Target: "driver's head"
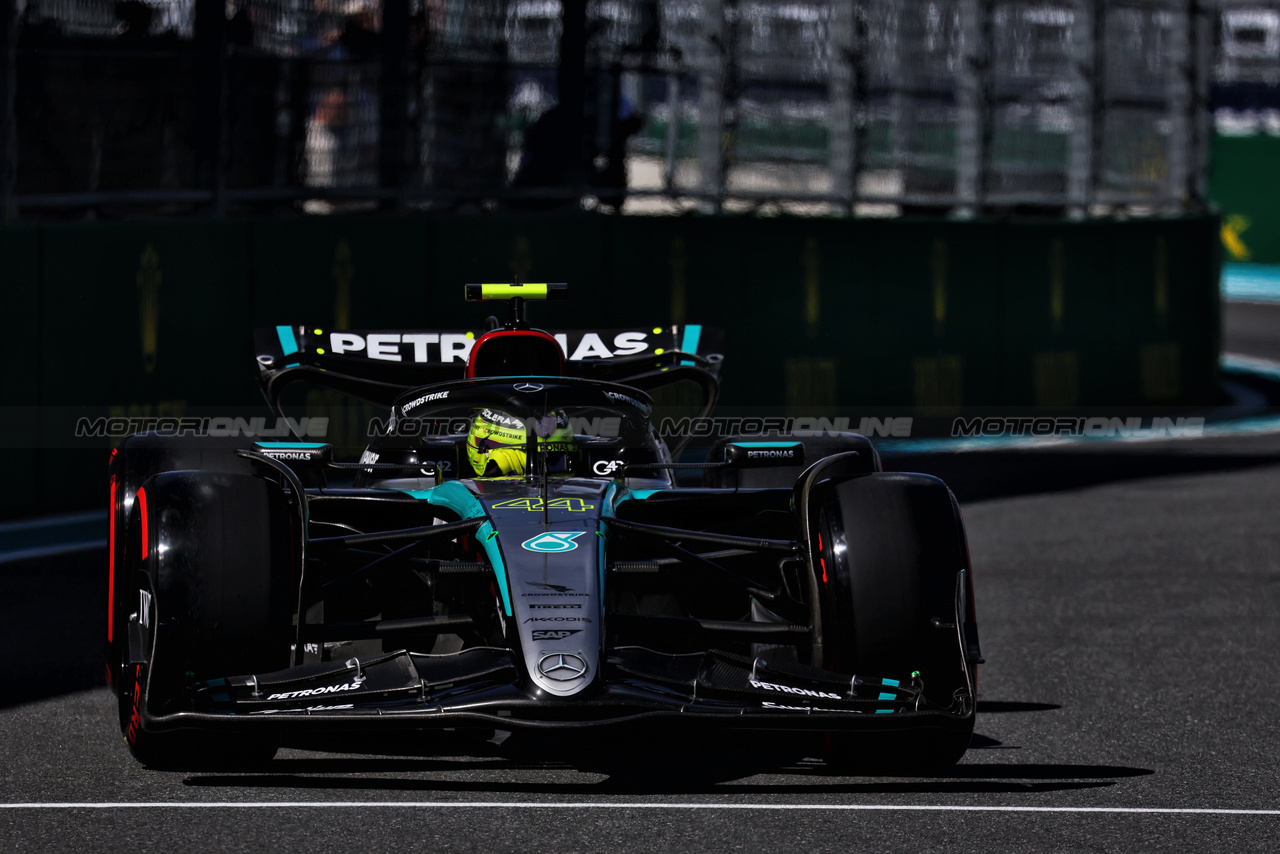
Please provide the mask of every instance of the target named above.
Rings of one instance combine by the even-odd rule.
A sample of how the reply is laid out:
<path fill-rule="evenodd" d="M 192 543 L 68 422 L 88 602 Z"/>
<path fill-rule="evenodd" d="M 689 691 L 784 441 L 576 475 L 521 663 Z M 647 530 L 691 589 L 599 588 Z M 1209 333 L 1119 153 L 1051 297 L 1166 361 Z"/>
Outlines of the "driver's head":
<path fill-rule="evenodd" d="M 483 409 L 474 416 L 467 438 L 467 455 L 475 477 L 505 477 L 522 475 L 526 472 L 527 430 L 525 421 L 500 410 Z M 575 448 L 572 432 L 567 419 L 561 412 L 548 417 L 545 430 L 539 428 L 539 447 L 547 456 L 547 472 L 567 472 L 569 455 Z"/>

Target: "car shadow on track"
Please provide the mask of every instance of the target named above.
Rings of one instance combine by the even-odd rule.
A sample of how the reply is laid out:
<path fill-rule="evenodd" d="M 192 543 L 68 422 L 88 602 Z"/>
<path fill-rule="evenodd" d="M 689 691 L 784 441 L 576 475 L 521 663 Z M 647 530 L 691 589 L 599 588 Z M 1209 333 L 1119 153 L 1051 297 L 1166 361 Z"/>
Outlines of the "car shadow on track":
<path fill-rule="evenodd" d="M 933 794 L 986 794 L 1046 792 L 1107 787 L 1121 780 L 1150 775 L 1152 770 L 1119 766 L 969 762 L 930 772 L 836 771 L 815 757 L 814 742 L 784 743 L 776 736 L 702 734 L 695 740 L 630 740 L 624 743 L 570 738 L 549 739 L 542 734 L 532 738 L 507 740 L 500 746 L 489 742 L 473 743 L 465 756 L 442 754 L 434 756 L 310 756 L 293 750 L 263 767 L 261 773 L 189 775 L 184 784 L 204 788 L 435 793 L 438 797 L 455 794 L 562 795 L 742 795 L 918 793 Z M 1048 706 L 1044 704 L 1007 704 L 1022 708 Z M 376 744 L 366 740 L 362 747 L 376 752 Z M 978 736 L 973 749 L 984 746 Z"/>
<path fill-rule="evenodd" d="M 690 774 L 689 767 L 657 765 L 646 767 L 576 769 L 511 763 L 485 764 L 478 768 L 452 763 L 448 769 L 418 760 L 378 760 L 340 761 L 336 769 L 324 760 L 285 760 L 273 763 L 272 770 L 259 774 L 194 775 L 184 779 L 185 786 L 245 790 L 430 793 L 443 797 L 460 794 L 507 795 L 686 795 L 993 794 L 1038 793 L 1113 787 L 1118 780 L 1151 775 L 1152 770 L 1113 766 L 1069 765 L 992 765 L 958 766 L 945 772 L 909 777 L 835 777 L 822 765 L 812 768 L 740 768 Z M 586 782 L 558 781 L 568 772 L 589 770 L 607 775 L 601 780 Z M 539 771 L 538 781 L 521 782 L 510 779 L 511 775 Z M 750 778 L 766 775 L 770 782 L 752 782 Z M 415 774 L 411 777 L 389 777 L 385 774 Z M 465 773 L 470 779 L 452 778 Z"/>
<path fill-rule="evenodd" d="M 1125 779 L 1148 776 L 1155 771 L 1123 766 L 984 762 L 980 750 L 1018 749 L 975 733 L 966 762 L 928 772 L 890 772 L 880 768 L 838 772 L 819 759 L 824 742 L 820 734 L 791 736 L 714 731 L 688 732 L 649 731 L 623 740 L 604 734 L 445 732 L 419 733 L 415 738 L 376 736 L 292 742 L 293 748 L 255 773 L 192 775 L 183 780 L 186 786 L 208 788 L 391 793 L 546 795 L 641 795 L 988 794 L 1049 792 L 1109 787 Z M 978 707 L 980 715 L 1053 711 L 1061 706 L 1049 703 L 983 700 Z"/>

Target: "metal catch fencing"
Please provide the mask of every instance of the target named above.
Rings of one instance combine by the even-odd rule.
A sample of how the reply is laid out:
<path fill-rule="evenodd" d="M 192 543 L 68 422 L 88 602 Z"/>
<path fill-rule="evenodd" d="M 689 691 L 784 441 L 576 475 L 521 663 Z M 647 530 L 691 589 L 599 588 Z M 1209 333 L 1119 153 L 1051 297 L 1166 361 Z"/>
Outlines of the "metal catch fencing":
<path fill-rule="evenodd" d="M 496 208 L 601 207 L 623 211 L 756 210 L 894 215 L 906 212 L 966 214 L 1014 210 L 1083 215 L 1117 211 L 1183 211 L 1203 206 L 1212 80 L 1273 79 L 1280 70 L 1280 3 L 1230 0 L 625 0 L 0 0 L 0 200 L 5 220 L 96 212 L 105 215 L 351 210 L 365 207 Z"/>

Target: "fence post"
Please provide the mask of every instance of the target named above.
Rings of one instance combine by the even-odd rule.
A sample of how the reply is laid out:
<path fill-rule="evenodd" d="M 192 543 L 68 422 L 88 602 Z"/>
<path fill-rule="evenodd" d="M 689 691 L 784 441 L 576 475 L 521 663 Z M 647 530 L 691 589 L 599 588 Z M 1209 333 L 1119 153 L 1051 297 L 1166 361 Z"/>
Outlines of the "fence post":
<path fill-rule="evenodd" d="M 855 0 L 835 0 L 831 12 L 830 37 L 830 95 L 831 129 L 829 155 L 829 164 L 832 180 L 832 193 L 850 213 L 857 194 L 855 160 L 857 155 L 854 128 L 854 103 L 857 81 L 854 61 L 855 49 Z"/>
<path fill-rule="evenodd" d="M 216 216 L 226 213 L 226 170 L 227 140 L 229 135 L 225 67 L 227 49 L 226 0 L 195 0 L 195 17 L 194 38 L 196 53 L 195 92 L 195 150 L 199 185 L 211 191 L 213 199 L 212 211 Z"/>
<path fill-rule="evenodd" d="M 1071 31 L 1072 122 L 1069 149 L 1066 202 L 1069 215 L 1076 217 L 1086 216 L 1092 200 L 1094 177 L 1094 134 L 1095 86 L 1098 76 L 1097 51 L 1101 48 L 1094 43 L 1097 36 L 1095 0 L 1081 0 L 1075 10 Z"/>
<path fill-rule="evenodd" d="M 706 0 L 702 5 L 702 25 L 697 54 L 697 72 L 699 91 L 698 137 L 697 150 L 701 177 L 699 191 L 706 199 L 706 207 L 719 211 L 724 187 L 723 134 L 723 92 L 725 65 L 728 60 L 728 53 L 723 0 Z"/>
<path fill-rule="evenodd" d="M 1191 20 L 1191 55 L 1193 66 L 1191 73 L 1192 93 L 1189 120 L 1191 127 L 1192 139 L 1187 178 L 1187 192 L 1192 208 L 1204 207 L 1207 193 L 1206 182 L 1209 160 L 1208 154 L 1213 125 L 1210 98 L 1214 46 L 1213 37 L 1215 5 L 1201 0 L 1190 0 L 1189 16 Z"/>
<path fill-rule="evenodd" d="M 1190 2 L 1180 10 L 1169 12 L 1172 23 L 1169 29 L 1169 49 L 1167 61 L 1166 83 L 1167 111 L 1171 126 L 1167 147 L 1167 162 L 1166 190 L 1171 201 L 1186 204 L 1189 185 L 1190 146 L 1192 142 L 1190 120 L 1194 107 L 1192 80 L 1195 72 L 1192 57 L 1193 31 L 1195 24 Z"/>
<path fill-rule="evenodd" d="M 963 60 L 957 75 L 957 157 L 955 190 L 956 214 L 970 217 L 980 212 L 984 194 L 984 181 L 990 137 L 988 97 L 991 55 L 990 0 L 963 0 L 961 7 L 963 42 Z"/>
<path fill-rule="evenodd" d="M 410 10 L 409 0 L 382 0 L 379 126 L 379 183 L 382 188 L 397 191 L 397 199 L 383 203 L 398 209 L 404 205 L 404 185 L 408 172 L 408 133 L 409 24 Z"/>
<path fill-rule="evenodd" d="M 17 77 L 17 50 L 18 28 L 16 0 L 0 0 L 0 224 L 10 224 L 16 217 L 15 194 L 17 155 L 16 99 Z"/>
<path fill-rule="evenodd" d="M 570 192 L 575 206 L 579 203 L 587 189 L 585 108 L 586 104 L 586 79 L 587 0 L 566 0 L 562 4 L 562 26 L 557 83 L 559 102 L 564 114 L 567 143 L 572 147 L 567 160 L 566 190 Z"/>

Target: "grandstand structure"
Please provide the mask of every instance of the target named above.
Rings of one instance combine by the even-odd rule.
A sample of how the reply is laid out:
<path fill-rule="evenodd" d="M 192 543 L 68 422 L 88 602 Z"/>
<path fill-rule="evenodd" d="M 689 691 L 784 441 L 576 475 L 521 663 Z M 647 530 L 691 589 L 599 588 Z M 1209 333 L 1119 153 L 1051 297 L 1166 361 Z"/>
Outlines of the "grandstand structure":
<path fill-rule="evenodd" d="M 0 0 L 0 211 L 5 221 L 85 215 L 190 215 L 289 210 L 601 208 L 625 212 L 760 211 L 879 215 L 930 213 L 963 216 L 1009 211 L 1073 216 L 1194 211 L 1205 206 L 1205 172 L 1214 114 L 1237 131 L 1267 128 L 1280 75 L 1280 0 L 377 0 Z"/>

